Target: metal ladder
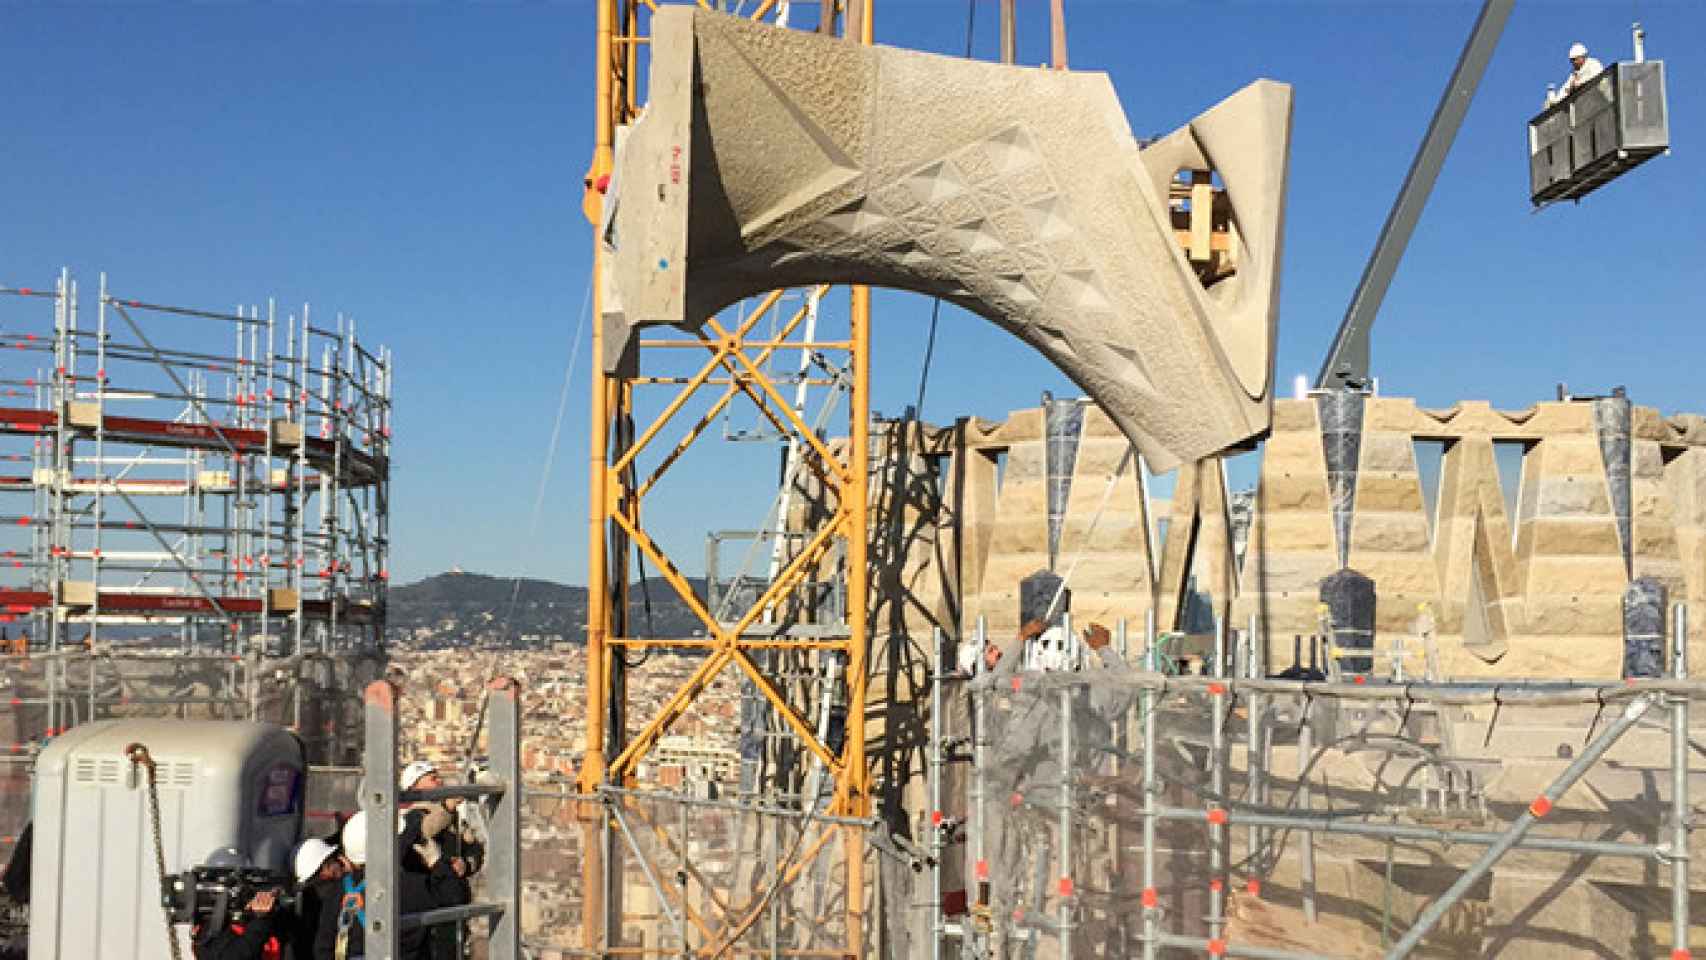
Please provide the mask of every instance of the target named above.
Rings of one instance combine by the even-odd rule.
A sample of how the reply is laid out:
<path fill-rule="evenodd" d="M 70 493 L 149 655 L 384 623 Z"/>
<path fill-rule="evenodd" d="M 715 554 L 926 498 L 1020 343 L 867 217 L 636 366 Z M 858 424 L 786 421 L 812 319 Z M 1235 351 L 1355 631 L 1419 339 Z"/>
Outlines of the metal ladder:
<path fill-rule="evenodd" d="M 400 934 L 409 929 L 483 917 L 489 918 L 487 956 L 492 960 L 521 960 L 520 863 L 520 829 L 522 794 L 519 745 L 520 725 L 520 684 L 511 678 L 498 678 L 489 683 L 489 757 L 493 784 L 450 785 L 426 790 L 399 791 L 397 761 L 400 694 L 390 682 L 382 680 L 369 685 L 365 692 L 365 752 L 361 804 L 371 828 L 366 873 L 366 960 L 398 960 Z M 476 801 L 491 797 L 495 803 L 488 819 L 488 843 L 483 871 L 487 898 L 463 905 L 410 914 L 399 912 L 399 852 L 394 829 L 401 803 L 449 798 Z"/>

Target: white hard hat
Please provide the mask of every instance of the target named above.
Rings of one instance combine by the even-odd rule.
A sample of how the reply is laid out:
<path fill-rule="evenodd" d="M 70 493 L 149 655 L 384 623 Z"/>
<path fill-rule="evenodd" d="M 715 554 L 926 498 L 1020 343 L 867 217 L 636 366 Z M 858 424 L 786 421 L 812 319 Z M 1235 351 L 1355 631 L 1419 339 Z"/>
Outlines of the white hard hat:
<path fill-rule="evenodd" d="M 436 773 L 436 767 L 433 763 L 423 760 L 417 760 L 405 767 L 401 774 L 399 781 L 399 788 L 406 791 L 413 788 L 419 780 L 430 774 Z"/>
<path fill-rule="evenodd" d="M 204 862 L 204 866 L 220 868 L 241 868 L 249 866 L 248 857 L 234 847 L 227 846 L 219 848 L 210 853 Z"/>
<path fill-rule="evenodd" d="M 367 828 L 365 811 L 358 811 L 345 822 L 341 830 L 340 841 L 345 855 L 353 864 L 365 866 L 366 862 Z"/>
<path fill-rule="evenodd" d="M 298 883 L 307 883 L 337 851 L 332 845 L 319 838 L 310 838 L 298 844 L 292 856 L 293 871 Z"/>
<path fill-rule="evenodd" d="M 1571 59 L 1588 56 L 1588 49 L 1583 43 L 1575 42 L 1569 49 L 1568 57 Z"/>

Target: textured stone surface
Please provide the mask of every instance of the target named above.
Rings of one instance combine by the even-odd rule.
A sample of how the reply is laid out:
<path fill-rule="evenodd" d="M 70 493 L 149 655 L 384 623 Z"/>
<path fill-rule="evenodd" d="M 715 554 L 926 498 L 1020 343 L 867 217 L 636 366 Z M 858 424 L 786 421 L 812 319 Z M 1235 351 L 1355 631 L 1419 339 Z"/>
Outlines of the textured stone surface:
<path fill-rule="evenodd" d="M 1667 612 L 1667 592 L 1663 584 L 1652 578 L 1640 578 L 1629 584 L 1624 596 L 1623 614 L 1624 646 L 1623 675 L 1627 678 L 1657 678 L 1665 674 L 1665 647 Z"/>
<path fill-rule="evenodd" d="M 1348 565 L 1376 582 L 1375 646 L 1384 651 L 1403 635 L 1413 672 L 1423 668 L 1418 623 L 1427 620 L 1441 671 L 1459 677 L 1559 676 L 1613 678 L 1623 671 L 1625 572 L 1617 519 L 1590 403 L 1548 403 L 1509 413 L 1467 401 L 1446 412 L 1421 410 L 1409 399 L 1380 397 L 1366 403 Z M 1270 664 L 1289 665 L 1294 636 L 1318 634 L 1320 582 L 1340 568 L 1323 435 L 1315 401 L 1278 400 L 1274 431 L 1263 446 L 1252 521 L 1241 563 L 1233 559 L 1223 461 L 1210 459 L 1178 470 L 1170 499 L 1152 495 L 1153 476 L 1135 464 L 1117 474 L 1128 444 L 1100 409 L 1087 409 L 1059 544 L 1059 569 L 1072 568 L 1074 620 L 1112 626 L 1123 618 L 1135 637 L 1151 609 L 1161 630 L 1179 629 L 1187 587 L 1239 628 L 1254 614 L 1266 625 Z M 920 636 L 932 625 L 923 610 L 962 609 L 967 625 L 985 615 L 994 638 L 1005 642 L 1018 629 L 1019 580 L 1049 564 L 1044 419 L 1033 409 L 1016 411 L 1003 423 L 962 423 L 945 472 L 957 512 L 934 543 L 920 537 L 908 562 L 908 627 Z M 1706 664 L 1706 430 L 1693 418 L 1666 418 L 1637 405 L 1631 488 L 1634 570 L 1663 584 L 1671 601 L 1692 604 L 1691 660 Z M 1495 441 L 1524 444 L 1513 513 L 1508 507 L 1494 452 Z M 1414 452 L 1421 442 L 1444 442 L 1435 477 L 1425 480 Z"/>
<path fill-rule="evenodd" d="M 1097 402 L 1158 470 L 1215 453 L 1267 429 L 1291 110 L 1289 86 L 1259 80 L 1141 152 L 1105 74 L 1017 68 L 888 48 L 868 48 L 692 8 L 663 7 L 654 18 L 649 104 L 621 145 L 614 185 L 606 327 L 613 367 L 632 328 L 654 323 L 693 327 L 738 299 L 780 287 L 822 282 L 862 282 L 939 296 L 981 314 L 1043 353 Z M 1235 225 L 1237 274 L 1205 289 L 1174 238 L 1167 188 L 1180 168 L 1214 170 L 1224 184 Z"/>
<path fill-rule="evenodd" d="M 1343 649 L 1372 650 L 1373 646 L 1377 599 L 1375 581 L 1357 571 L 1346 568 L 1338 571 L 1323 580 L 1320 587 L 1320 601 L 1327 607 L 1334 645 Z M 1348 673 L 1368 674 L 1375 668 L 1372 657 L 1340 657 L 1340 667 Z"/>

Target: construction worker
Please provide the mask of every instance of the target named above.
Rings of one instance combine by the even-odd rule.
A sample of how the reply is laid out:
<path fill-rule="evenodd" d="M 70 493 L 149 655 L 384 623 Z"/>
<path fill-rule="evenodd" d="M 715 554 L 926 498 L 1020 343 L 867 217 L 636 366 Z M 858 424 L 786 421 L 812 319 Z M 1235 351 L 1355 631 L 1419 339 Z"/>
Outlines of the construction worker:
<path fill-rule="evenodd" d="M 418 802 L 405 812 L 404 834 L 408 837 L 416 830 L 419 835 L 408 844 L 420 857 L 420 864 L 429 873 L 440 858 L 445 859 L 457 882 L 445 886 L 443 893 L 453 896 L 452 906 L 471 902 L 472 892 L 467 878 L 478 871 L 483 861 L 484 847 L 466 819 L 458 816 L 463 802 L 460 798 Z M 434 926 L 429 933 L 429 957 L 433 960 L 461 960 L 462 923 Z M 430 761 L 418 760 L 406 766 L 399 779 L 400 790 L 435 789 L 444 786 L 443 778 Z"/>
<path fill-rule="evenodd" d="M 300 927 L 295 937 L 298 960 L 330 960 L 336 956 L 338 925 L 349 877 L 357 869 L 347 849 L 348 823 L 336 847 L 324 840 L 310 839 L 298 845 L 293 861 L 299 881 L 299 909 Z M 346 956 L 360 957 L 359 950 Z"/>
<path fill-rule="evenodd" d="M 333 885 L 315 890 L 313 915 L 304 909 L 304 921 L 315 929 L 301 938 L 307 942 L 298 951 L 299 960 L 362 960 L 365 955 L 367 884 L 368 819 L 365 811 L 356 813 L 345 822 L 339 835 L 340 851 L 347 868 Z M 401 914 L 415 914 L 434 909 L 467 903 L 465 882 L 453 872 L 449 862 L 421 834 L 421 824 L 427 816 L 424 811 L 406 818 L 395 841 L 398 870 L 397 908 Z M 426 960 L 429 956 L 428 931 L 417 927 L 400 933 L 398 960 Z M 426 826 L 442 829 L 449 819 L 443 807 Z"/>
<path fill-rule="evenodd" d="M 1547 100 L 1548 105 L 1562 101 L 1581 88 L 1604 70 L 1603 66 L 1596 58 L 1590 57 L 1587 48 L 1583 43 L 1577 42 L 1571 45 L 1568 52 L 1568 58 L 1572 68 L 1561 89 L 1556 91 L 1549 90 Z"/>
<path fill-rule="evenodd" d="M 288 945 L 290 925 L 284 912 L 276 909 L 281 889 L 271 888 L 255 893 L 243 907 L 241 922 L 219 922 L 217 926 L 198 924 L 192 927 L 192 952 L 196 960 L 288 960 L 293 956 Z M 206 867 L 240 868 L 249 866 L 247 857 L 235 848 L 216 849 L 208 858 Z"/>

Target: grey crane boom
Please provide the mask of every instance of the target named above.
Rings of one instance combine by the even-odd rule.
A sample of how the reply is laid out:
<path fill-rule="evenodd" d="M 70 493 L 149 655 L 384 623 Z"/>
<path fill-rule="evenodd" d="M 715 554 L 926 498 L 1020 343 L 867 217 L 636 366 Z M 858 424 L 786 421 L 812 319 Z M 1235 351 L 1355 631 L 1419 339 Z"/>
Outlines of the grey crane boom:
<path fill-rule="evenodd" d="M 1353 296 L 1315 383 L 1318 388 L 1364 387 L 1370 379 L 1370 330 L 1395 272 L 1505 26 L 1516 0 L 1484 0 L 1481 12 L 1461 54 Z"/>

